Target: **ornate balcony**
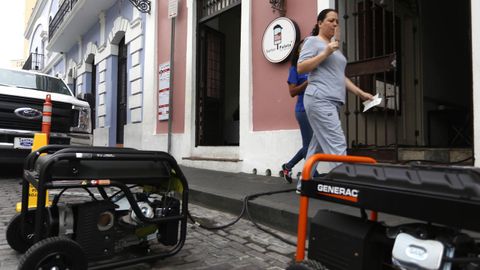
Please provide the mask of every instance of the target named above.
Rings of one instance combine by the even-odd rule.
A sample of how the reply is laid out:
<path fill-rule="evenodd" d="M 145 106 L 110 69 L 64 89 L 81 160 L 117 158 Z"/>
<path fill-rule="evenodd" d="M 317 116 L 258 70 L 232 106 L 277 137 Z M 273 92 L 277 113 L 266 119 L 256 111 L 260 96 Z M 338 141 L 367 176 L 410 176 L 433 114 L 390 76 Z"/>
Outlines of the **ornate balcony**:
<path fill-rule="evenodd" d="M 28 58 L 24 64 L 22 68 L 22 69 L 27 70 L 42 70 L 44 66 L 44 55 L 42 54 L 34 53 L 30 53 L 29 57 Z"/>
<path fill-rule="evenodd" d="M 57 30 L 64 20 L 64 19 L 70 12 L 78 1 L 79 0 L 65 0 L 60 7 L 54 18 L 50 21 L 49 26 L 49 42 L 51 39 L 55 34 Z"/>
<path fill-rule="evenodd" d="M 118 0 L 102 0 L 98 1 L 88 0 L 65 0 L 62 4 L 49 24 L 49 43 L 46 48 L 50 51 L 57 52 L 63 52 L 67 51 L 79 41 L 77 40 L 99 21 L 99 15 L 102 11 L 106 11 L 115 4 Z"/>

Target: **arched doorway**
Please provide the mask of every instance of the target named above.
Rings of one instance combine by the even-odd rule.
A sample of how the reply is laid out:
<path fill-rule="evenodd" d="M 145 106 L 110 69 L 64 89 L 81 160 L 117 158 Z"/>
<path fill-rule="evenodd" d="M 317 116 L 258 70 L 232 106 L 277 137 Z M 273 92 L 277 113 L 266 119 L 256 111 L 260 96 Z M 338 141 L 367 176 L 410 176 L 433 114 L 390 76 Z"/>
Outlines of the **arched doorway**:
<path fill-rule="evenodd" d="M 125 36 L 120 41 L 118 45 L 119 52 L 118 55 L 118 65 L 117 88 L 117 106 L 116 115 L 117 113 L 116 122 L 116 142 L 117 146 L 123 146 L 124 140 L 124 129 L 127 122 L 127 58 L 128 48 L 125 42 Z"/>

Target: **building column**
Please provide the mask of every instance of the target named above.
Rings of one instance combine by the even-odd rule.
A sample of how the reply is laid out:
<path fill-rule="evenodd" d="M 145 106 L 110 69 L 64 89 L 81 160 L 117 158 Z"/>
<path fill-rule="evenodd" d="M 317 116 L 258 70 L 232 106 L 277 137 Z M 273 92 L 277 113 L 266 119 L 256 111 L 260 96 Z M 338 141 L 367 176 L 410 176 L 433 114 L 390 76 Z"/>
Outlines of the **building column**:
<path fill-rule="evenodd" d="M 252 9 L 252 0 L 248 0 L 246 1 L 242 1 L 241 6 L 241 25 L 240 48 L 240 68 L 239 89 L 240 93 L 239 102 L 240 113 L 239 120 L 239 158 L 244 160 L 243 166 L 254 166 L 248 163 L 244 157 L 249 155 L 248 147 L 252 139 L 253 121 L 253 85 L 252 80 L 253 76 L 252 71 Z"/>

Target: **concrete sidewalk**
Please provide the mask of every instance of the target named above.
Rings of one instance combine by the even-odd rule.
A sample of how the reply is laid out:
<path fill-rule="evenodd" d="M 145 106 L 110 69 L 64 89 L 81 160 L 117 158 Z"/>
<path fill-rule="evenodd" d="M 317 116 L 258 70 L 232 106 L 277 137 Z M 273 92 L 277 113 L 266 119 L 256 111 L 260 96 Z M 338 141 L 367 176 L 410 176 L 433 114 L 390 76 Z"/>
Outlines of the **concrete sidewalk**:
<path fill-rule="evenodd" d="M 271 195 L 261 196 L 250 201 L 248 205 L 252 218 L 257 222 L 291 234 L 296 234 L 299 206 L 299 195 L 295 193 L 296 181 L 295 179 L 292 184 L 288 184 L 283 178 L 263 176 L 243 173 L 231 173 L 180 166 L 189 184 L 190 192 L 190 201 L 205 206 L 234 214 L 240 214 L 242 209 L 243 201 L 246 196 L 259 193 L 278 191 L 289 191 Z M 340 212 L 360 216 L 359 209 L 338 204 L 317 200 L 309 200 L 309 217 L 313 217 L 319 209 L 328 209 Z M 407 221 L 407 219 L 384 214 L 380 214 L 379 219 L 393 225 L 402 222 Z"/>

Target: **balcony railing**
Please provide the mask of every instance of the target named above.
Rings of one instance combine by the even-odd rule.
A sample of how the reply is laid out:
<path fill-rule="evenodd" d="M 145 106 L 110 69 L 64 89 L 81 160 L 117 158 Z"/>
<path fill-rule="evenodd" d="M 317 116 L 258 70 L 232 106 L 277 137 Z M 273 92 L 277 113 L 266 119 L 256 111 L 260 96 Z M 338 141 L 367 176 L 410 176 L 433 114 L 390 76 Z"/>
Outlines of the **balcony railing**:
<path fill-rule="evenodd" d="M 199 21 L 201 22 L 205 21 L 222 12 L 226 10 L 234 7 L 240 4 L 241 4 L 241 0 L 201 0 L 198 7 L 200 12 L 199 17 Z"/>
<path fill-rule="evenodd" d="M 30 53 L 29 57 L 28 58 L 24 64 L 22 68 L 22 69 L 27 70 L 39 70 L 43 69 L 44 65 L 44 55 L 42 54 L 34 53 Z"/>
<path fill-rule="evenodd" d="M 50 21 L 49 26 L 49 39 L 50 41 L 62 23 L 66 15 L 72 10 L 74 6 L 78 1 L 79 0 L 65 0 L 62 4 L 52 20 Z"/>

